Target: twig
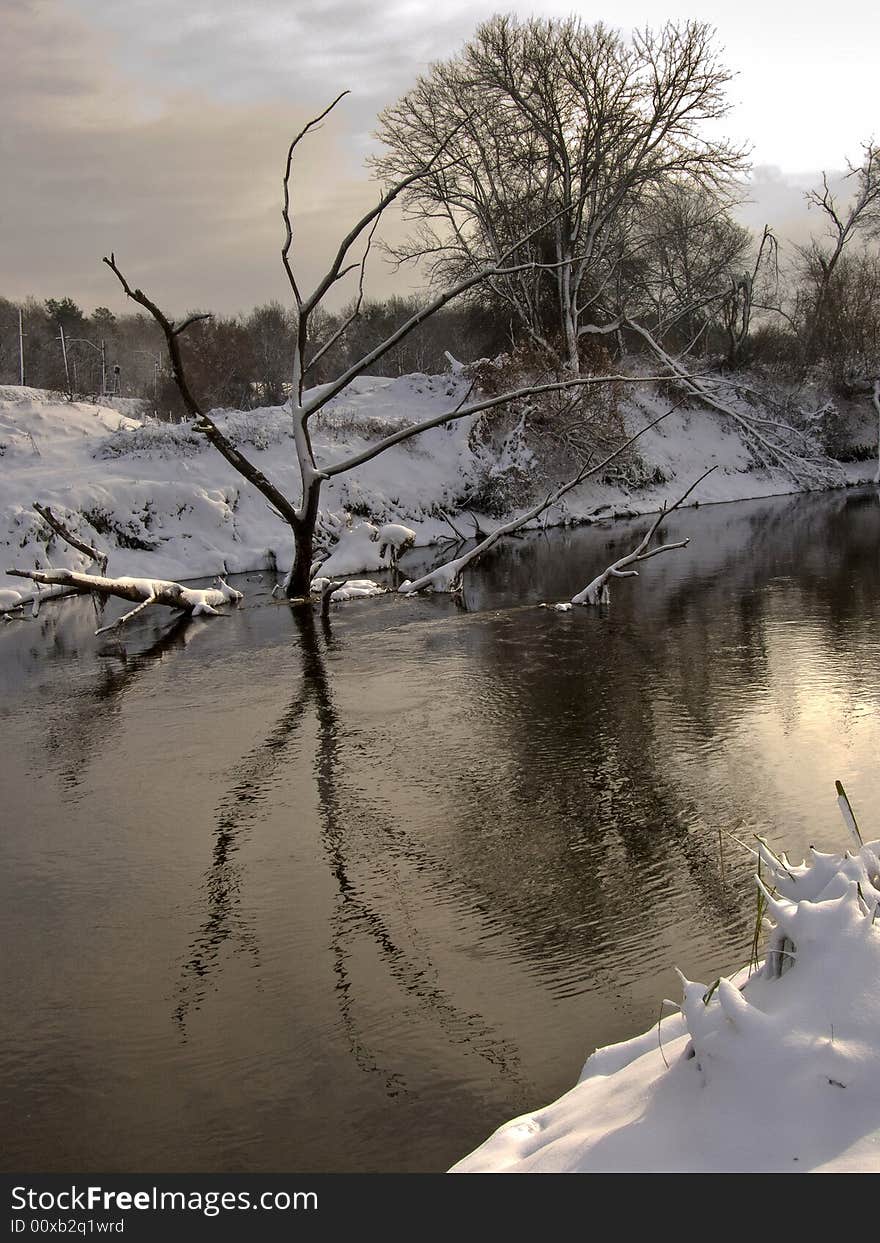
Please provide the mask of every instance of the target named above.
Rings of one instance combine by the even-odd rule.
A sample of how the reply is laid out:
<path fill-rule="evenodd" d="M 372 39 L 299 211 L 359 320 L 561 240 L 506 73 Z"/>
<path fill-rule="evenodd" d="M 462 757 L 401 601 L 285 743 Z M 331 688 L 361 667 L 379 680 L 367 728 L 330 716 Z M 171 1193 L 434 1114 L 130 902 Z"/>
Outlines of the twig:
<path fill-rule="evenodd" d="M 106 626 L 102 627 L 95 631 L 96 636 L 115 630 L 121 627 L 137 614 L 149 606 L 157 602 L 157 596 L 154 594 L 145 599 L 134 608 L 121 616 L 113 622 Z"/>

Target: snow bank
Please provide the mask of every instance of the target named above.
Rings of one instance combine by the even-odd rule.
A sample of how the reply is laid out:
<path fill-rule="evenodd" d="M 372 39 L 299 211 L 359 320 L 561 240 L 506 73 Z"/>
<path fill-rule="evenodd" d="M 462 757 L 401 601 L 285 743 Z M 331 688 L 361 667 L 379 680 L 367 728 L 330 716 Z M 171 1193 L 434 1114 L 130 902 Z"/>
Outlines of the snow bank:
<path fill-rule="evenodd" d="M 453 1167 L 453 1172 L 879 1171 L 880 1163 L 880 997 L 875 983 L 880 975 L 880 886 L 879 841 L 842 856 L 812 853 L 809 863 L 797 866 L 761 847 L 759 854 L 777 896 L 760 887 L 774 926 L 764 964 L 749 976 L 748 969 L 709 985 L 684 980 L 680 1012 L 638 1038 L 597 1051 L 587 1062 L 576 1087 L 548 1107 L 505 1124 L 477 1150 Z"/>
<path fill-rule="evenodd" d="M 0 572 L 9 567 L 86 569 L 85 559 L 57 538 L 33 510 L 34 501 L 47 505 L 84 542 L 110 554 L 107 573 L 177 580 L 264 569 L 288 571 L 294 554 L 290 532 L 257 491 L 249 486 L 189 424 L 171 425 L 139 420 L 102 405 L 67 401 L 58 395 L 23 387 L 0 386 Z M 403 443 L 326 485 L 321 498 L 327 532 L 342 539 L 320 572 L 335 576 L 378 569 L 414 543 L 426 545 L 451 536 L 446 517 L 468 506 L 480 479 L 508 469 L 535 474 L 538 468 L 523 443 L 523 425 L 515 427 L 490 461 L 484 437 L 470 437 L 476 415 Z M 545 515 L 549 522 L 655 511 L 709 465 L 719 465 L 700 493 L 703 501 L 721 501 L 793 491 L 792 482 L 780 472 L 751 472 L 748 452 L 739 437 L 718 418 L 697 409 L 677 411 L 638 442 L 639 453 L 664 482 L 636 490 L 620 480 L 592 481 L 566 498 L 566 508 Z M 361 377 L 315 417 L 313 440 L 319 462 L 329 464 L 406 425 L 454 408 L 467 391 L 468 382 L 460 373 L 443 376 Z M 296 499 L 300 493 L 289 416 L 282 407 L 243 412 L 213 412 L 228 434 L 281 489 Z M 667 408 L 662 397 L 645 387 L 625 396 L 626 423 L 633 431 Z M 5 602 L 19 598 L 20 583 L 0 573 Z"/>

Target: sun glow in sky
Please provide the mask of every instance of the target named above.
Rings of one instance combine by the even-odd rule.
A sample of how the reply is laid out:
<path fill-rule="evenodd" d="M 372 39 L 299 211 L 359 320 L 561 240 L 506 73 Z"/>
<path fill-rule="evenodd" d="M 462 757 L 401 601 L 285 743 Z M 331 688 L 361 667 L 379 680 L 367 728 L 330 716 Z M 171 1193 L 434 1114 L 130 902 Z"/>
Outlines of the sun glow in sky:
<path fill-rule="evenodd" d="M 111 247 L 126 259 L 132 275 L 173 307 L 200 305 L 231 312 L 286 294 L 278 264 L 280 164 L 289 134 L 346 86 L 353 94 L 312 143 L 296 184 L 307 279 L 317 273 L 318 257 L 375 195 L 362 164 L 378 110 L 404 92 L 431 61 L 454 53 L 480 20 L 499 10 L 565 16 L 574 6 L 557 0 L 431 4 L 428 0 L 367 4 L 362 0 L 193 0 L 182 6 L 175 0 L 6 0 L 6 65 L 1 82 L 4 122 L 0 146 L 6 171 L 0 244 L 1 296 L 73 296 L 85 306 L 121 304 L 99 259 Z M 736 5 L 710 0 L 682 8 L 679 0 L 615 0 L 614 6 L 578 8 L 585 21 L 603 20 L 622 29 L 695 16 L 716 26 L 726 65 L 738 73 L 730 87 L 732 109 L 723 132 L 750 147 L 755 171 L 745 220 L 759 228 L 766 219 L 781 233 L 799 234 L 809 226 L 801 196 L 820 168 L 837 169 L 859 154 L 859 142 L 879 133 L 875 58 L 880 39 L 878 6 L 844 1 L 833 9 L 807 2 L 794 11 L 750 0 Z M 375 288 L 387 293 L 387 275 Z"/>

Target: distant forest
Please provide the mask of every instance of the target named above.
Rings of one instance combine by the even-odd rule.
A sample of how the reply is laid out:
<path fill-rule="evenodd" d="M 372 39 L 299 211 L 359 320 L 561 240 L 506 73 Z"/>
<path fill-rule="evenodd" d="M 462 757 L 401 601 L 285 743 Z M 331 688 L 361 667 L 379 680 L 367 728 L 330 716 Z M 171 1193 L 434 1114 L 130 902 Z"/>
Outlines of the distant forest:
<path fill-rule="evenodd" d="M 162 335 L 154 321 L 144 314 L 115 315 L 105 306 L 87 314 L 69 297 L 38 302 L 32 298 L 21 304 L 0 298 L 0 384 L 20 384 L 23 374 L 27 385 L 87 397 L 105 392 L 145 399 L 158 417 L 177 421 L 184 412 L 169 366 Z M 188 375 L 207 407 L 245 409 L 281 403 L 286 399 L 294 348 L 295 316 L 276 301 L 235 317 L 213 316 L 192 326 L 183 343 Z M 512 325 L 490 308 L 472 304 L 444 310 L 389 353 L 375 370 L 382 374 L 439 373 L 450 367 L 445 351 L 462 360 L 498 355 L 512 346 Z M 385 338 L 419 308 L 418 298 L 394 298 L 384 302 L 364 302 L 356 319 L 316 366 L 309 382 L 317 384 Z M 325 317 L 315 325 L 314 353 L 350 316 L 351 308 Z"/>

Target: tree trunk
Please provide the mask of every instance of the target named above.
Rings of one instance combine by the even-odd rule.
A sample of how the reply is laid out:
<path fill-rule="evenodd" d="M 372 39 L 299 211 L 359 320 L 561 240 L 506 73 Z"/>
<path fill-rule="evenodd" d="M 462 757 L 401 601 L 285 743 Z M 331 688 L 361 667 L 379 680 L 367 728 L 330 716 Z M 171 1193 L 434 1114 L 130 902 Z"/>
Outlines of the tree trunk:
<path fill-rule="evenodd" d="M 572 275 L 572 260 L 569 251 L 564 256 L 565 264 L 561 271 L 561 295 L 567 371 L 574 375 L 580 375 L 579 343 L 576 305 L 577 297 L 577 289 L 573 288 Z"/>
<path fill-rule="evenodd" d="M 311 569 L 314 559 L 314 539 L 319 509 L 320 489 L 321 481 L 315 478 L 308 487 L 304 496 L 301 515 L 293 529 L 295 549 L 293 566 L 286 587 L 287 598 L 309 597 L 311 582 Z"/>
<path fill-rule="evenodd" d="M 873 400 L 878 416 L 878 464 L 874 479 L 875 483 L 880 484 L 880 378 L 874 380 L 873 389 Z"/>

